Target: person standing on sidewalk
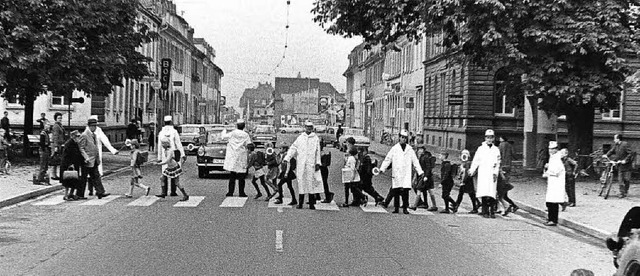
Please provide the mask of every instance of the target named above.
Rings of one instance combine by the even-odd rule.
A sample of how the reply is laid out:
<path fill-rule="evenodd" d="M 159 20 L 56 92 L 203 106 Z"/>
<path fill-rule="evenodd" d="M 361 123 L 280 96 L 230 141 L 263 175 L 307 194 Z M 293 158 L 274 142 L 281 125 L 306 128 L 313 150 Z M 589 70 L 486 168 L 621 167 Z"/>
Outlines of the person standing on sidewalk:
<path fill-rule="evenodd" d="M 298 209 L 302 208 L 305 194 L 309 194 L 309 209 L 315 209 L 315 194 L 323 192 L 322 179 L 320 171 L 321 164 L 320 143 L 319 137 L 314 132 L 314 127 L 312 121 L 305 121 L 305 131 L 298 136 L 287 152 L 283 161 L 286 165 L 292 157 L 297 159 L 297 163 L 296 174 L 298 182 Z"/>
<path fill-rule="evenodd" d="M 336 131 L 336 143 L 339 143 L 339 138 L 343 135 L 344 131 L 341 124 L 340 125 L 339 123 L 338 128 Z"/>
<path fill-rule="evenodd" d="M 44 129 L 45 125 L 49 123 L 49 121 L 46 117 L 46 113 L 41 113 L 41 118 L 37 119 L 36 122 L 38 122 L 41 130 Z"/>
<path fill-rule="evenodd" d="M 174 151 L 173 156 L 176 162 L 183 164 L 186 160 L 186 156 L 182 144 L 180 140 L 180 136 L 178 132 L 174 127 L 172 121 L 172 116 L 167 115 L 163 118 L 164 126 L 158 134 L 158 145 L 160 145 L 160 141 L 164 139 L 168 139 L 170 144 L 170 148 Z M 169 177 L 167 181 L 171 183 L 166 185 L 170 185 L 170 192 L 169 196 L 177 196 L 176 189 L 178 178 Z M 161 147 L 158 147 L 158 155 L 157 160 L 162 160 L 163 155 L 165 150 Z M 161 185 L 162 193 L 158 196 L 167 195 L 167 186 L 162 187 Z M 162 164 L 162 170 L 163 172 L 168 168 L 166 164 Z M 246 164 L 246 158 L 245 161 Z"/>
<path fill-rule="evenodd" d="M 409 214 L 407 209 L 409 205 L 409 191 L 412 185 L 412 176 L 411 171 L 413 167 L 418 174 L 418 177 L 424 177 L 424 173 L 421 167 L 417 157 L 412 147 L 407 144 L 408 140 L 408 132 L 404 129 L 400 131 L 399 138 L 399 142 L 390 149 L 381 165 L 380 170 L 381 172 L 385 172 L 389 166 L 392 166 L 392 189 L 390 193 L 394 200 L 394 209 L 393 213 L 398 213 L 400 195 L 402 196 L 403 204 L 403 214 Z M 385 200 L 383 207 L 387 207 L 389 203 Z"/>
<path fill-rule="evenodd" d="M 618 171 L 619 193 L 619 197 L 622 198 L 626 197 L 629 189 L 631 175 L 633 155 L 629 145 L 625 140 L 624 142 L 622 134 L 614 134 L 614 141 L 615 145 L 602 157 L 617 161 L 621 162 L 619 163 L 616 168 Z"/>
<path fill-rule="evenodd" d="M 543 177 L 547 178 L 546 204 L 548 211 L 548 221 L 543 225 L 550 226 L 556 226 L 558 222 L 559 205 L 565 202 L 565 168 L 560 154 L 558 154 L 558 146 L 556 141 L 549 141 L 549 163 L 545 166 L 545 170 L 543 174 Z"/>
<path fill-rule="evenodd" d="M 52 156 L 50 164 L 52 165 L 52 175 L 51 179 L 55 180 L 59 180 L 58 167 L 60 164 L 60 155 L 62 154 L 63 146 L 65 142 L 65 132 L 64 128 L 62 124 L 62 113 L 56 112 L 54 115 L 54 124 L 50 125 L 51 129 L 51 137 L 52 135 L 51 144 L 51 156 Z M 47 125 L 49 125 L 48 122 L 47 120 Z"/>
<path fill-rule="evenodd" d="M 470 175 L 475 176 L 474 182 L 476 183 L 476 196 L 481 198 L 482 202 L 482 211 L 481 215 L 486 218 L 490 217 L 495 219 L 495 212 L 493 208 L 497 193 L 497 182 L 500 169 L 500 152 L 497 146 L 494 145 L 494 131 L 490 129 L 485 131 L 485 140 L 477 149 L 472 162 L 469 172 Z"/>
<path fill-rule="evenodd" d="M 40 164 L 37 180 L 34 184 L 41 185 L 50 185 L 49 180 L 48 169 L 49 163 L 51 156 L 51 148 L 50 135 L 49 137 L 51 126 L 45 123 L 45 127 L 41 131 L 39 137 L 39 158 Z"/>
<path fill-rule="evenodd" d="M 4 116 L 1 120 L 0 118 L 0 128 L 4 129 L 5 131 L 5 140 L 6 138 L 9 142 L 11 140 L 10 127 L 10 122 L 8 116 L 8 111 L 4 111 Z"/>
<path fill-rule="evenodd" d="M 155 150 L 155 124 L 154 122 L 150 122 L 149 125 L 149 133 L 147 138 L 148 146 L 148 151 L 150 152 L 154 152 Z"/>
<path fill-rule="evenodd" d="M 95 133 L 97 126 L 97 120 L 93 119 L 88 119 L 88 126 L 82 134 L 79 143 L 81 153 L 84 159 L 84 164 L 82 171 L 83 179 L 90 177 L 90 181 L 92 185 L 96 190 L 96 194 L 99 199 L 109 196 L 111 193 L 106 193 L 102 183 L 101 177 L 98 170 L 98 166 L 100 163 L 99 155 L 97 146 L 98 142 Z M 80 197 L 84 197 L 84 192 L 85 188 L 83 183 L 77 194 Z"/>
<path fill-rule="evenodd" d="M 576 206 L 575 181 L 575 177 L 577 173 L 578 163 L 573 159 L 568 156 L 568 148 L 564 148 L 560 150 L 560 154 L 563 164 L 565 168 L 565 189 L 568 199 L 568 201 L 563 204 L 562 208 L 563 212 L 567 206 L 572 207 Z"/>
<path fill-rule="evenodd" d="M 238 119 L 236 123 L 237 128 L 229 133 L 224 134 L 223 137 L 228 137 L 228 143 L 227 143 L 225 159 L 223 169 L 230 172 L 230 177 L 229 177 L 227 197 L 233 196 L 235 189 L 235 182 L 238 181 L 239 189 L 239 197 L 248 197 L 245 193 L 245 179 L 247 175 L 248 167 L 248 152 L 247 147 L 251 142 L 249 134 L 244 131 L 245 125 L 245 121 L 242 119 Z"/>
<path fill-rule="evenodd" d="M 497 187 L 498 197 L 498 202 L 502 205 L 503 211 L 502 215 L 507 216 L 509 212 L 515 212 L 520 208 L 508 197 L 508 191 L 514 188 L 510 181 L 510 176 L 512 168 L 512 162 L 515 158 L 512 144 L 508 140 L 507 136 L 501 135 L 499 139 L 499 147 L 501 160 L 500 169 L 500 173 Z M 506 203 L 509 203 L 508 207 Z"/>

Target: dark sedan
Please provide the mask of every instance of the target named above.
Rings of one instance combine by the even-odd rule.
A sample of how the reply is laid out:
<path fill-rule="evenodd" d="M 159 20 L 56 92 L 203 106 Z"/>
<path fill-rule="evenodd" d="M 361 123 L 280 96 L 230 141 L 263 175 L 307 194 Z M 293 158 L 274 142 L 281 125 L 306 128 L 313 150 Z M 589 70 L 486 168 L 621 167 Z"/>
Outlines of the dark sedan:
<path fill-rule="evenodd" d="M 206 142 L 199 147 L 197 153 L 197 160 L 198 174 L 199 178 L 203 178 L 212 172 L 227 173 L 223 168 L 226 153 L 227 139 L 223 138 L 224 133 L 233 131 L 236 128 L 233 126 L 224 126 L 226 127 L 216 128 L 207 131 Z"/>

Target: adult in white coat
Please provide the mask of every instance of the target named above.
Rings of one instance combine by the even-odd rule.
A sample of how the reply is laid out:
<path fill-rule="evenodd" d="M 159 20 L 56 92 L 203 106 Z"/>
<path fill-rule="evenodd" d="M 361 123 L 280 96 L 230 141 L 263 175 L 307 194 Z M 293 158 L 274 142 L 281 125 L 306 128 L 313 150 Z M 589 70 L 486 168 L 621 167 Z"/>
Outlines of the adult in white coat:
<path fill-rule="evenodd" d="M 238 180 L 239 186 L 239 197 L 247 197 L 244 190 L 245 184 L 245 179 L 247 175 L 248 163 L 248 154 L 247 145 L 251 143 L 250 135 L 244 131 L 245 125 L 244 120 L 240 119 L 236 122 L 237 128 L 229 133 L 225 133 L 223 137 L 228 138 L 224 163 L 223 165 L 223 169 L 230 172 L 230 176 L 228 186 L 228 192 L 225 196 L 233 196 L 235 189 L 235 181 Z"/>
<path fill-rule="evenodd" d="M 112 146 L 107 136 L 106 135 L 99 126 L 95 128 L 97 130 L 93 133 L 96 135 L 98 151 L 100 160 L 101 161 L 99 167 L 98 167 L 100 175 L 103 176 L 104 171 L 103 168 L 103 164 L 102 160 L 103 154 L 103 146 L 107 148 L 111 154 L 116 155 L 120 152 Z M 98 120 L 98 116 L 97 115 L 93 115 L 89 118 L 93 119 Z"/>
<path fill-rule="evenodd" d="M 408 138 L 408 132 L 405 130 L 401 130 L 399 137 L 399 142 L 390 149 L 381 165 L 380 170 L 381 172 L 385 172 L 388 167 L 392 165 L 392 188 L 390 192 L 391 197 L 386 197 L 390 200 L 392 196 L 394 200 L 394 209 L 393 213 L 399 213 L 399 197 L 402 196 L 403 206 L 402 204 L 404 214 L 409 214 L 407 209 L 409 205 L 409 191 L 412 186 L 412 174 L 411 169 L 414 168 L 418 175 L 418 177 L 423 177 L 424 173 L 419 163 L 419 161 L 412 147 L 407 144 Z M 390 202 L 385 201 L 382 205 L 386 208 Z"/>
<path fill-rule="evenodd" d="M 305 132 L 299 135 L 289 149 L 282 162 L 288 163 L 292 158 L 296 158 L 297 163 L 296 172 L 298 187 L 298 192 L 299 196 L 297 208 L 301 209 L 303 205 L 305 194 L 309 194 L 309 209 L 315 209 L 315 194 L 325 192 L 322 183 L 322 178 L 320 170 L 321 162 L 320 139 L 314 132 L 314 125 L 309 121 L 305 121 Z"/>
<path fill-rule="evenodd" d="M 158 134 L 157 146 L 161 144 L 159 143 L 164 139 L 168 139 L 170 144 L 170 148 L 174 151 L 174 157 L 175 161 L 182 165 L 186 160 L 186 156 L 180 138 L 178 131 L 174 127 L 172 121 L 172 116 L 165 116 L 163 119 L 164 125 Z M 170 196 L 177 196 L 175 178 L 170 180 L 171 184 L 170 191 L 171 191 Z M 167 194 L 167 189 L 168 183 L 163 182 L 161 188 L 161 194 L 155 196 L 164 198 Z M 157 160 L 163 160 L 164 150 L 162 147 L 158 147 L 158 155 Z M 162 171 L 168 168 L 167 163 L 162 166 Z"/>
<path fill-rule="evenodd" d="M 485 133 L 485 140 L 477 149 L 474 156 L 469 172 L 470 175 L 475 176 L 476 190 L 476 196 L 481 198 L 482 204 L 482 214 L 485 218 L 488 217 L 495 218 L 494 202 L 497 195 L 497 181 L 500 169 L 500 164 L 501 160 L 499 147 L 494 144 L 495 135 L 493 130 L 489 129 Z"/>
<path fill-rule="evenodd" d="M 548 220 L 544 225 L 551 226 L 556 226 L 558 222 L 559 205 L 565 202 L 565 196 L 566 192 L 565 187 L 565 167 L 562 160 L 562 154 L 558 152 L 558 146 L 556 141 L 550 141 L 549 146 L 549 153 L 550 157 L 549 162 L 545 168 L 543 176 L 547 178 L 547 187 L 545 200 L 548 211 Z"/>

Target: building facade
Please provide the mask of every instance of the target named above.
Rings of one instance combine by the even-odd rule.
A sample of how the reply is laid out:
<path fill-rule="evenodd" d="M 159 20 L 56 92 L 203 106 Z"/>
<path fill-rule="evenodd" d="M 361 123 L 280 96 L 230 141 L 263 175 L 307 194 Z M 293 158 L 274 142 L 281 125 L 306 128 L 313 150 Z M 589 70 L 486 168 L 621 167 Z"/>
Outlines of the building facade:
<path fill-rule="evenodd" d="M 242 117 L 248 121 L 255 125 L 262 124 L 274 125 L 274 89 L 271 83 L 266 82 L 264 83 L 259 83 L 257 87 L 245 89 L 239 103 L 243 110 Z"/>
<path fill-rule="evenodd" d="M 298 125 L 306 120 L 310 120 L 317 124 L 328 124 L 340 122 L 343 117 L 344 109 L 341 96 L 331 84 L 322 82 L 317 78 L 303 78 L 299 76 L 295 78 L 275 77 L 274 106 L 274 125 L 279 129 L 282 125 L 289 124 Z"/>

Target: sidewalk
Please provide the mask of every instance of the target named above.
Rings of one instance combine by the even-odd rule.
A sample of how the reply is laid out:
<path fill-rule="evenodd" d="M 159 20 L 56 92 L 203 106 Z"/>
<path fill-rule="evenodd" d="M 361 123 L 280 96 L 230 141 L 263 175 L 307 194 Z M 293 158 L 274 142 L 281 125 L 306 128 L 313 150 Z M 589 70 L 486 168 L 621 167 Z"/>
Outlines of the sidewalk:
<path fill-rule="evenodd" d="M 32 181 L 34 173 L 38 172 L 39 168 L 38 164 L 30 165 L 14 165 L 9 175 L 0 174 L 0 203 L 0 208 L 12 205 L 36 197 L 59 190 L 63 189 L 58 180 L 51 180 L 52 185 L 48 186 L 38 185 L 34 185 Z M 104 178 L 112 174 L 129 166 L 130 162 L 130 151 L 124 150 L 117 155 L 112 155 L 107 151 L 103 152 L 103 156 Z M 155 155 L 150 154 L 150 159 L 155 160 Z"/>
<path fill-rule="evenodd" d="M 628 210 L 633 206 L 640 204 L 640 185 L 635 185 L 633 180 L 627 197 L 623 199 L 618 199 L 618 185 L 615 183 L 607 200 L 598 196 L 600 185 L 599 180 L 587 179 L 576 182 L 576 207 L 567 207 L 565 211 L 559 214 L 559 224 L 603 240 L 612 233 L 616 233 L 621 222 Z M 545 203 L 546 189 L 546 180 L 541 177 L 526 177 L 512 176 L 512 183 L 515 188 L 509 192 L 509 197 L 522 209 L 517 212 L 525 211 L 542 218 L 546 220 L 547 216 Z M 382 159 L 391 147 L 372 141 L 370 147 L 370 151 Z M 455 156 L 452 162 L 459 162 Z M 437 168 L 433 173 L 439 174 Z M 457 195 L 457 191 L 452 194 Z"/>

